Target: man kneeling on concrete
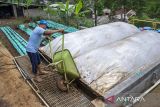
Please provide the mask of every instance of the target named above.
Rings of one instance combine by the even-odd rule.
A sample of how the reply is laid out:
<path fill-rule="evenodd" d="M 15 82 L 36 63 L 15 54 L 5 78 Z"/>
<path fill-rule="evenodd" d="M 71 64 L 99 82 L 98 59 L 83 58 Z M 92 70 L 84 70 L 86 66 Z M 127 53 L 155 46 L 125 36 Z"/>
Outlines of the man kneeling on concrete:
<path fill-rule="evenodd" d="M 43 74 L 45 73 L 41 71 L 40 68 L 40 62 L 41 64 L 40 56 L 38 52 L 38 50 L 40 46 L 42 39 L 46 37 L 44 36 L 48 37 L 50 37 L 46 35 L 50 35 L 56 32 L 60 32 L 62 33 L 65 31 L 63 30 L 45 30 L 47 27 L 47 21 L 43 20 L 41 20 L 39 24 L 40 25 L 36 27 L 33 31 L 29 39 L 28 43 L 26 47 L 26 50 L 31 62 L 32 66 L 32 71 L 34 75 L 36 80 L 38 81 L 42 81 L 41 80 L 38 76 L 37 78 L 37 74 Z M 45 36 L 42 35 L 44 34 Z"/>

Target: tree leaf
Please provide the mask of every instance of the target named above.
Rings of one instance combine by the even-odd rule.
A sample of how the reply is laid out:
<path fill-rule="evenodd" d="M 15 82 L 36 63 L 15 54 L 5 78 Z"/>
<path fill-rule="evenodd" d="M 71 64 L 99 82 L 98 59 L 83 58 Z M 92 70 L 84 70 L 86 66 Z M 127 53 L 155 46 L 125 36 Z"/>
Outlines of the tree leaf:
<path fill-rule="evenodd" d="M 59 9 L 60 7 L 60 10 L 64 11 L 66 7 L 65 4 L 64 4 L 61 2 L 57 2 L 58 6 Z"/>
<path fill-rule="evenodd" d="M 76 6 L 75 14 L 78 15 L 78 14 L 82 8 L 83 5 L 81 0 L 79 0 L 78 4 Z"/>
<path fill-rule="evenodd" d="M 66 6 L 65 11 L 68 11 L 69 7 L 69 4 L 70 0 L 67 0 L 66 4 L 65 8 Z"/>
<path fill-rule="evenodd" d="M 73 13 L 75 9 L 75 5 L 74 5 L 72 6 L 67 10 L 71 13 Z"/>

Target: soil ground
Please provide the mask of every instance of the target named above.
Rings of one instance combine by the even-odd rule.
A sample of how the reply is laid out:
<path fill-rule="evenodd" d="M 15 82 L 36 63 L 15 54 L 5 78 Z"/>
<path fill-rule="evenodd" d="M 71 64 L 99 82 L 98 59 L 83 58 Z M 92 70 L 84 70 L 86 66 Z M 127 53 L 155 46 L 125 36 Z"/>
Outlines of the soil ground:
<path fill-rule="evenodd" d="M 8 25 L 14 30 L 21 35 L 24 39 L 28 41 L 29 37 L 28 35 L 19 29 L 18 30 L 17 25 L 21 24 L 23 23 L 20 21 L 16 23 L 16 25 L 15 25 L 10 22 L 15 22 L 15 19 L 7 19 L 9 20 L 5 19 L 0 21 L 1 26 L 7 26 Z M 11 43 L 9 41 L 5 35 L 1 30 L 0 33 L 0 42 L 2 42 L 2 43 L 9 51 L 13 56 L 19 56 L 19 54 L 15 49 Z"/>
<path fill-rule="evenodd" d="M 13 56 L 19 56 L 18 52 L 17 52 L 11 44 L 3 33 L 3 32 L 0 31 L 0 107 L 42 107 L 44 106 L 39 99 L 32 90 L 29 86 L 24 80 L 16 67 L 12 59 L 13 59 Z M 0 22 L 1 26 L 5 26 L 8 25 L 18 32 L 24 39 L 28 40 L 28 36 L 26 34 L 19 30 L 14 27 L 16 26 L 12 23 L 18 20 L 12 19 L 8 19 L 10 20 L 0 20 Z"/>
<path fill-rule="evenodd" d="M 7 48 L 10 53 L 14 56 L 19 56 L 19 53 L 15 50 L 13 46 L 9 41 L 2 31 L 0 31 L 0 41 L 5 47 L 6 48 Z"/>
<path fill-rule="evenodd" d="M 0 82 L 0 106 L 3 107 L 43 107 L 43 106 L 40 101 L 34 94 L 30 87 L 26 84 L 16 67 L 12 59 L 13 59 L 12 55 L 1 45 L 0 46 Z"/>
<path fill-rule="evenodd" d="M 137 107 L 160 107 L 160 85 L 159 85 L 149 93 L 147 93 L 149 94 L 144 97 L 145 101 L 143 102 L 138 103 L 134 106 Z"/>
<path fill-rule="evenodd" d="M 24 38 L 24 39 L 28 41 L 29 37 L 29 35 L 27 35 L 27 34 L 16 27 L 14 27 L 12 26 L 13 31 L 14 30 Z"/>

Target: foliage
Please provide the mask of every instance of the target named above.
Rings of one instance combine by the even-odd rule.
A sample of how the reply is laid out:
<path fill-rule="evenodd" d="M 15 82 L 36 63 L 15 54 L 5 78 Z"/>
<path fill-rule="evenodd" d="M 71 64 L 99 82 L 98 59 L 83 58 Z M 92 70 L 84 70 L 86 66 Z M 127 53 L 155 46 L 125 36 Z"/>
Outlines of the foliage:
<path fill-rule="evenodd" d="M 106 2 L 105 3 L 106 8 L 108 8 L 112 11 L 111 12 L 109 16 L 109 17 L 112 21 L 112 16 L 116 15 L 115 14 L 115 11 L 118 10 L 119 6 L 120 8 L 118 1 L 116 0 L 109 0 Z"/>
<path fill-rule="evenodd" d="M 98 0 L 97 3 L 97 9 L 98 15 L 103 15 L 104 4 L 106 0 Z"/>
<path fill-rule="evenodd" d="M 147 5 L 146 13 L 147 13 L 149 17 L 153 18 L 157 18 L 155 17 L 159 18 L 160 16 L 160 5 L 159 7 L 160 3 L 159 0 L 148 0 Z"/>
<path fill-rule="evenodd" d="M 79 23 L 78 22 L 78 27 L 80 30 L 80 26 L 86 27 L 90 28 L 88 27 L 93 27 L 94 26 L 94 22 L 92 18 L 82 17 L 81 16 Z M 71 26 L 77 27 L 77 21 L 76 23 L 77 19 L 73 18 L 71 18 L 70 25 Z"/>
<path fill-rule="evenodd" d="M 86 19 L 85 15 L 91 11 L 89 9 L 83 10 L 82 11 L 83 7 L 83 1 L 81 0 L 79 0 L 75 7 L 75 9 L 74 16 L 75 14 L 74 18 L 76 19 L 77 27 L 78 29 L 80 24 L 82 25 L 82 21 L 83 22 L 85 21 L 82 19 Z"/>
<path fill-rule="evenodd" d="M 94 25 L 94 23 L 92 19 L 84 18 L 83 17 L 83 22 L 82 26 L 89 27 L 93 27 Z"/>
<path fill-rule="evenodd" d="M 46 12 L 52 15 L 57 16 L 58 16 L 60 21 L 64 21 L 66 25 L 68 25 L 72 22 L 71 21 L 76 23 L 77 29 L 78 27 L 81 23 L 82 20 L 89 11 L 90 13 L 90 10 L 88 9 L 84 10 L 83 7 L 83 1 L 81 0 L 77 0 L 75 4 L 76 5 L 70 5 L 70 0 L 67 0 L 65 4 L 61 2 L 56 3 L 58 4 L 56 8 L 53 9 L 53 7 L 50 7 L 48 4 L 47 7 L 45 10 Z"/>
<path fill-rule="evenodd" d="M 111 15 L 114 15 L 116 10 L 123 9 L 124 9 L 125 12 L 131 10 L 131 9 L 135 11 L 137 14 L 137 16 L 142 16 L 145 10 L 145 6 L 146 2 L 145 0 L 107 0 L 107 2 L 105 2 L 105 3 L 107 7 L 107 8 L 111 9 Z"/>
<path fill-rule="evenodd" d="M 113 15 L 116 9 L 117 10 L 123 6 L 128 10 L 132 9 L 132 10 L 136 11 L 137 17 L 140 18 L 146 18 L 144 17 L 148 18 L 148 16 L 151 18 L 155 18 L 160 16 L 160 5 L 159 7 L 160 3 L 159 0 L 108 0 L 105 2 L 105 6 L 110 9 L 111 9 Z"/>
<path fill-rule="evenodd" d="M 32 3 L 34 1 L 30 0 L 25 0 L 25 5 L 24 5 L 27 9 L 27 13 L 29 18 L 29 13 L 28 8 Z"/>
<path fill-rule="evenodd" d="M 65 4 L 64 4 L 61 2 L 57 2 L 58 6 L 53 9 L 54 8 L 50 7 L 50 4 L 48 4 L 46 9 L 44 10 L 48 12 L 46 13 L 50 13 L 49 14 L 58 16 L 60 20 L 64 20 L 65 24 L 67 24 L 68 26 L 69 22 L 69 17 L 71 17 L 71 16 L 74 11 L 75 6 L 73 5 L 74 6 L 69 6 L 69 4 L 70 0 L 67 0 Z"/>
<path fill-rule="evenodd" d="M 26 7 L 30 6 L 33 1 L 31 0 L 25 0 L 25 5 Z"/>
<path fill-rule="evenodd" d="M 81 8 L 82 10 L 83 5 L 81 0 L 79 0 L 79 1 L 76 5 L 75 10 L 74 14 L 75 12 L 75 15 L 79 15 Z"/>

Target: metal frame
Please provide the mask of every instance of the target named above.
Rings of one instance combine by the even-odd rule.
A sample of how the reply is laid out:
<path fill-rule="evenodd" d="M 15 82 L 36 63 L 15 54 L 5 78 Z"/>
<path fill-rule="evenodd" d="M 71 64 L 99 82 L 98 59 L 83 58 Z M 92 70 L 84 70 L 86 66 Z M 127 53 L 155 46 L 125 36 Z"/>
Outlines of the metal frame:
<path fill-rule="evenodd" d="M 115 87 L 108 91 L 107 91 L 103 97 L 105 98 L 103 99 L 109 98 L 111 96 L 123 96 L 127 97 L 131 95 L 135 96 L 134 94 L 137 93 L 139 93 L 139 95 L 136 95 L 136 97 L 143 95 L 145 92 L 146 94 L 144 95 L 148 94 L 144 91 L 148 89 L 149 90 L 153 89 L 152 87 L 154 86 L 155 87 L 160 78 L 160 64 L 158 63 L 155 64 L 154 64 L 149 68 L 151 69 L 148 69 L 141 75 L 140 76 L 134 75 L 125 80 L 121 83 L 116 85 Z M 135 104 L 128 104 L 130 105 L 129 107 Z M 125 106 L 128 106 L 124 104 L 122 104 Z M 140 94 L 141 92 L 143 94 Z"/>
<path fill-rule="evenodd" d="M 50 107 L 43 97 L 41 95 L 38 90 L 37 90 L 33 87 L 37 87 L 32 85 L 35 83 L 32 84 L 31 82 L 33 81 L 30 79 L 26 78 L 24 72 L 19 66 L 15 59 L 20 57 L 24 57 L 22 56 L 17 56 L 19 57 L 14 57 L 13 60 L 16 65 L 16 66 L 18 69 L 18 70 L 24 79 L 31 88 L 36 94 L 45 105 L 46 107 Z"/>
<path fill-rule="evenodd" d="M 155 31 L 157 29 L 157 25 L 160 25 L 160 22 L 152 20 L 145 20 L 135 19 L 131 19 L 131 21 L 129 21 L 130 23 L 135 24 L 135 21 L 140 22 L 148 23 L 152 23 L 152 26 Z"/>

